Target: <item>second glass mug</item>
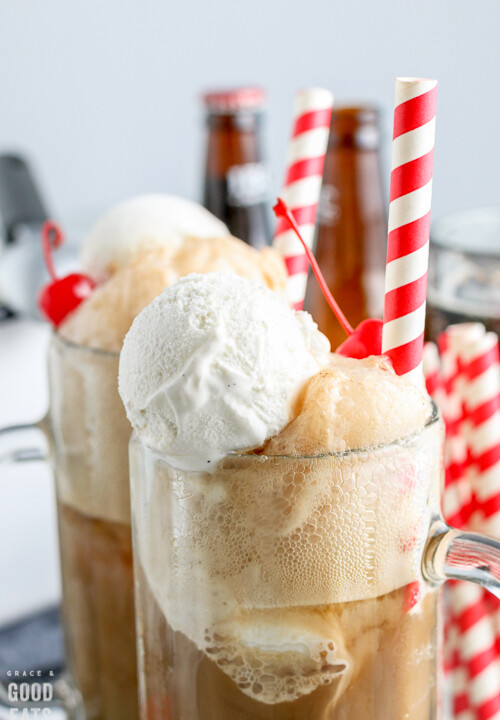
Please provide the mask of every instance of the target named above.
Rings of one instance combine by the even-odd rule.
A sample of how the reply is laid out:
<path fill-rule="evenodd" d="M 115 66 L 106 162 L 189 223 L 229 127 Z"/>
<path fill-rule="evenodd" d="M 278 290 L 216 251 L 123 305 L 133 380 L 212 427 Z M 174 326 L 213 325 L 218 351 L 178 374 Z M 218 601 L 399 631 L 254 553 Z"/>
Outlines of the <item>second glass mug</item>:
<path fill-rule="evenodd" d="M 135 435 L 130 442 L 130 455 L 141 717 L 145 720 L 306 720 L 437 720 L 441 711 L 439 667 L 441 630 L 438 588 L 447 577 L 476 581 L 500 596 L 500 542 L 449 528 L 441 518 L 439 504 L 442 476 L 443 427 L 435 406 L 431 418 L 416 435 L 376 448 L 309 457 L 229 454 L 212 475 L 174 470 L 162 455 L 144 446 Z"/>
<path fill-rule="evenodd" d="M 90 720 L 138 720 L 137 674 L 128 456 L 128 444 L 131 432 L 117 388 L 119 354 L 72 344 L 54 332 L 50 343 L 48 357 L 50 404 L 48 416 L 38 425 L 48 442 L 50 458 L 55 474 L 63 593 L 62 611 L 67 666 L 65 676 L 54 686 L 59 703 L 65 707 L 70 718 Z M 0 462 L 45 459 L 45 448 L 17 448 L 0 457 Z M 5 688 L 0 688 L 0 705 L 10 706 Z M 8 439 L 27 426 L 0 431 Z"/>

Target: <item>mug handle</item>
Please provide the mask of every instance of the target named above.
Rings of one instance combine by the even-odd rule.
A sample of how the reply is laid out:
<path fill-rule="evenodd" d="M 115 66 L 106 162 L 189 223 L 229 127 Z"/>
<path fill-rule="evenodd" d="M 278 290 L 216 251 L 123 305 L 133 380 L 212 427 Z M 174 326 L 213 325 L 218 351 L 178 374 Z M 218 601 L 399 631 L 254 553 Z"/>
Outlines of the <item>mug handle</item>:
<path fill-rule="evenodd" d="M 479 533 L 464 531 L 453 528 L 440 520 L 431 525 L 431 530 L 423 556 L 422 571 L 424 578 L 433 585 L 438 585 L 449 579 L 469 581 L 478 584 L 500 599 L 500 541 Z"/>
<path fill-rule="evenodd" d="M 22 439 L 16 444 L 4 451 L 0 448 L 0 465 L 38 461 L 50 461 L 51 436 L 49 421 L 47 417 L 36 423 L 23 424 L 0 428 L 0 443 L 4 445 L 4 439 L 21 435 Z M 80 692 L 65 671 L 52 683 L 53 691 L 52 699 L 45 701 L 22 701 L 12 697 L 11 685 L 18 687 L 18 683 L 10 683 L 6 686 L 0 679 L 0 710 L 17 710 L 41 708 L 46 709 L 57 708 L 65 711 L 67 720 L 85 720 L 84 707 Z M 27 443 L 25 437 L 26 431 L 37 431 L 37 442 Z"/>

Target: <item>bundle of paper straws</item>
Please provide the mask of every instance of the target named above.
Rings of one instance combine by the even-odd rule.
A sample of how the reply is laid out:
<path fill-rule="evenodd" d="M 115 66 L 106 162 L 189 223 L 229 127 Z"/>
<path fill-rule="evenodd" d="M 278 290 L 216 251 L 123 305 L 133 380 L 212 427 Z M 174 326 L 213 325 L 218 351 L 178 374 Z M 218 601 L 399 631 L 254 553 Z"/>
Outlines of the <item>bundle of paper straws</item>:
<path fill-rule="evenodd" d="M 440 409 L 446 424 L 444 511 L 445 520 L 455 527 L 500 537 L 500 372 L 498 337 L 478 322 L 451 326 L 438 337 L 438 346 L 428 342 L 424 348 L 423 367 L 428 391 Z M 477 585 L 455 581 L 448 584 L 445 656 L 445 666 L 450 678 L 454 718 L 458 720 L 477 718 L 483 720 L 500 717 L 500 601 Z"/>

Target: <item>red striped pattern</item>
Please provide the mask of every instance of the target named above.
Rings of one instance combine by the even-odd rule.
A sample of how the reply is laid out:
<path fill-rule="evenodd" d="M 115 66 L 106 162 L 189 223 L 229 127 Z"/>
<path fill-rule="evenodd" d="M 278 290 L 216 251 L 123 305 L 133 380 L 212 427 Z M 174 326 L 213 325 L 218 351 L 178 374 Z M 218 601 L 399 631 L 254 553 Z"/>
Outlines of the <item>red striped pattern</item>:
<path fill-rule="evenodd" d="M 458 377 L 458 373 L 454 375 L 447 378 L 445 382 L 445 388 L 447 393 L 450 394 L 454 389 L 454 385 Z"/>
<path fill-rule="evenodd" d="M 431 90 L 401 104 L 395 108 L 394 119 L 393 137 L 394 139 L 404 134 L 416 129 L 432 120 L 435 115 L 437 98 L 437 86 Z"/>
<path fill-rule="evenodd" d="M 450 443 L 446 459 L 445 479 L 446 483 L 445 490 L 451 496 L 453 506 L 458 502 L 459 506 L 452 517 L 447 513 L 446 520 L 452 525 L 459 528 L 464 528 L 473 511 L 472 498 L 468 483 L 466 482 L 467 450 L 463 436 L 464 408 L 462 403 L 451 402 L 457 397 L 459 390 L 460 368 L 459 359 L 454 350 L 447 332 L 446 331 L 438 337 L 437 343 L 443 355 L 447 360 L 444 381 L 444 385 L 448 399 L 447 406 L 443 412 L 445 421 L 447 439 Z M 450 503 L 448 499 L 445 506 L 449 507 Z"/>
<path fill-rule="evenodd" d="M 468 679 L 472 682 L 493 663 L 498 660 L 498 644 L 495 638 L 491 645 L 479 651 L 465 663 Z M 473 603 L 462 612 L 458 619 L 459 626 L 462 633 L 474 631 L 475 626 L 484 621 L 490 622 L 486 604 L 482 593 L 477 601 Z M 482 703 L 471 703 L 469 697 L 468 702 L 474 717 L 480 720 L 490 720 L 500 709 L 500 688 L 494 687 L 490 698 Z M 459 696 L 463 698 L 463 693 Z"/>
<path fill-rule="evenodd" d="M 467 410 L 467 418 L 474 426 L 478 426 L 491 418 L 496 412 L 500 410 L 500 395 L 496 394 L 494 397 L 485 401 L 480 405 L 471 410 Z"/>
<path fill-rule="evenodd" d="M 487 500 L 481 500 L 480 507 L 481 513 L 486 520 L 493 516 L 500 512 L 500 499 L 498 495 L 494 495 Z"/>
<path fill-rule="evenodd" d="M 489 369 L 493 365 L 499 363 L 499 350 L 498 345 L 494 345 L 493 347 L 483 354 L 473 360 L 464 367 L 464 372 L 468 380 L 471 381 L 475 379 Z"/>
<path fill-rule="evenodd" d="M 391 174 L 390 197 L 390 201 L 397 199 L 426 185 L 432 178 L 434 151 L 432 149 L 429 153 L 394 169 Z"/>
<path fill-rule="evenodd" d="M 499 350 L 498 343 L 494 343 L 490 348 L 462 366 L 462 371 L 467 382 L 470 383 L 476 380 L 493 368 L 499 369 Z M 470 402 L 465 407 L 465 414 L 468 422 L 472 423 L 473 427 L 477 430 L 485 423 L 491 421 L 500 410 L 500 397 L 497 387 L 492 389 L 492 397 L 485 400 L 477 407 L 470 407 Z M 495 438 L 495 442 L 486 449 L 479 452 L 471 445 L 470 450 L 470 463 L 480 473 L 484 473 L 490 470 L 500 462 L 500 442 Z M 490 498 L 482 497 L 480 509 L 483 517 L 487 518 L 492 516 L 500 510 L 500 494 L 496 493 Z M 500 430 L 500 414 L 498 420 Z"/>
<path fill-rule="evenodd" d="M 471 383 L 498 365 L 498 347 L 487 344 L 485 352 L 466 362 L 464 358 L 468 337 L 472 337 L 472 342 L 477 342 L 475 331 L 469 336 L 467 328 L 458 326 L 438 337 L 438 346 L 441 353 L 442 378 L 447 398 L 443 408 L 446 424 L 447 451 L 447 462 L 445 474 L 445 492 L 457 492 L 463 494 L 455 497 L 454 510 L 445 517 L 451 525 L 464 529 L 481 527 L 481 523 L 489 523 L 483 529 L 491 533 L 497 522 L 500 530 L 500 492 L 490 489 L 490 497 L 485 497 L 485 486 L 481 487 L 481 473 L 492 471 L 490 479 L 500 472 L 500 443 L 494 443 L 477 453 L 472 443 L 473 433 L 464 434 L 465 426 L 474 433 L 484 422 L 490 422 L 488 433 L 493 426 L 492 439 L 497 436 L 494 427 L 495 415 L 500 420 L 500 399 L 499 388 L 492 374 L 491 397 L 485 399 L 478 405 L 470 404 L 476 399 L 470 397 Z M 500 709 L 500 677 L 491 679 L 491 688 L 483 686 L 493 663 L 497 664 L 500 656 L 500 637 L 495 625 L 499 602 L 484 591 L 468 601 L 459 618 L 453 618 L 460 630 L 460 643 L 464 646 L 467 638 L 475 636 L 474 647 L 464 648 L 466 655 L 472 655 L 466 659 L 457 650 L 452 667 L 448 671 L 462 671 L 463 687 L 454 687 L 453 707 L 455 715 L 469 710 L 470 717 L 488 720 L 497 715 Z M 450 585 L 450 592 L 457 595 L 464 606 L 463 583 L 453 581 Z M 472 493 L 468 473 L 472 470 L 474 474 L 471 478 L 480 492 Z M 478 643 L 475 635 L 480 623 L 483 643 Z M 461 449 L 455 454 L 462 441 L 465 452 L 465 461 Z M 436 383 L 429 377 L 430 387 Z M 456 402 L 459 396 L 463 402 Z"/>
<path fill-rule="evenodd" d="M 298 161 L 290 166 L 286 174 L 285 181 L 285 185 L 287 186 L 299 180 L 312 176 L 322 176 L 325 159 L 325 156 L 315 157 L 305 159 Z"/>
<path fill-rule="evenodd" d="M 496 644 L 494 644 L 485 650 L 480 652 L 469 661 L 467 665 L 468 667 L 468 673 L 470 678 L 474 678 L 478 675 L 493 662 L 495 662 L 497 657 L 497 651 Z"/>
<path fill-rule="evenodd" d="M 428 245 L 430 226 L 430 207 L 421 208 L 425 195 L 413 195 L 406 204 L 398 205 L 397 215 L 398 223 L 392 221 L 393 204 L 427 185 L 432 180 L 434 149 L 419 152 L 419 146 L 411 146 L 415 142 L 420 142 L 422 135 L 417 135 L 401 146 L 407 154 L 407 158 L 394 155 L 401 163 L 391 171 L 389 218 L 389 226 L 396 224 L 400 226 L 391 230 L 388 235 L 387 264 L 408 257 Z M 386 335 L 383 331 L 382 352 L 390 357 L 397 374 L 405 374 L 417 368 L 422 361 L 423 345 L 423 326 L 418 314 L 413 315 L 414 311 L 425 306 L 427 279 L 427 271 L 410 283 L 404 283 L 404 263 L 391 266 L 391 278 L 397 277 L 397 273 L 401 272 L 400 284 L 396 288 L 391 287 L 386 290 L 384 304 L 384 325 L 397 319 L 401 319 L 401 335 L 413 339 L 392 349 L 385 340 Z M 432 89 L 396 106 L 394 112 L 394 140 L 426 124 L 436 116 L 437 85 Z M 428 87 L 428 81 L 408 81 L 397 79 L 397 93 L 415 90 L 414 83 L 419 87 Z M 402 208 L 409 214 L 405 221 L 400 225 Z M 422 213 L 420 217 L 412 219 L 418 213 Z M 394 337 L 391 333 L 391 345 Z"/>
<path fill-rule="evenodd" d="M 461 632 L 464 633 L 471 629 L 487 616 L 484 604 L 482 600 L 482 596 L 480 594 L 480 599 L 465 609 L 457 618 Z"/>
<path fill-rule="evenodd" d="M 463 414 L 458 417 L 454 418 L 447 417 L 445 420 L 447 436 L 450 437 L 456 436 L 459 433 L 461 424 L 463 421 Z"/>
<path fill-rule="evenodd" d="M 399 375 L 403 375 L 415 368 L 421 362 L 424 333 L 422 332 L 417 338 L 386 353 L 390 356 L 395 372 Z"/>
<path fill-rule="evenodd" d="M 472 450 L 472 459 L 474 464 L 476 465 L 480 472 L 485 472 L 491 469 L 495 464 L 499 462 L 500 458 L 500 445 L 495 445 L 477 456 Z"/>
<path fill-rule="evenodd" d="M 403 226 L 395 229 L 390 232 L 388 237 L 387 262 L 390 262 L 417 250 L 424 246 L 428 242 L 430 230 L 430 211 L 425 216 Z"/>
<path fill-rule="evenodd" d="M 500 444 L 498 440 L 498 432 L 500 428 L 490 424 L 486 432 L 491 433 L 489 447 L 479 449 L 474 448 L 474 434 L 468 434 L 468 469 L 473 471 L 474 485 L 477 489 L 472 496 L 470 515 L 476 528 L 481 523 L 490 523 L 483 529 L 490 534 L 497 521 L 490 522 L 500 515 L 500 492 L 493 486 L 481 486 L 481 475 L 489 471 L 497 472 L 500 461 Z M 484 399 L 480 405 L 473 406 L 474 398 L 470 398 L 471 384 L 493 368 L 499 369 L 499 356 L 497 342 L 473 359 L 465 361 L 463 357 L 459 366 L 464 386 L 464 417 L 467 424 L 477 432 L 485 422 L 494 423 L 496 416 L 500 424 L 500 400 L 498 383 L 491 388 L 491 397 Z M 480 648 L 469 661 L 467 667 L 468 677 L 473 680 L 489 669 L 493 663 L 497 664 L 500 654 L 499 637 L 494 624 L 495 609 L 492 605 L 486 593 L 475 605 L 467 609 L 469 626 L 469 630 L 473 632 L 474 624 L 482 621 L 487 623 L 493 639 L 490 646 Z M 500 711 L 500 678 L 496 678 L 496 683 L 489 688 L 490 696 L 485 702 L 473 702 L 474 717 L 488 720 Z M 484 342 L 489 342 L 483 334 Z M 483 345 L 478 341 L 478 348 Z"/>
<path fill-rule="evenodd" d="M 297 207 L 291 210 L 292 213 L 299 227 L 305 225 L 310 224 L 314 225 L 317 211 L 317 202 L 316 204 L 302 207 Z M 285 218 L 279 218 L 276 225 L 276 235 L 280 235 L 289 230 L 290 226 Z"/>
<path fill-rule="evenodd" d="M 442 355 L 447 352 L 450 348 L 450 342 L 448 332 L 444 331 L 438 336 L 436 341 L 440 354 Z"/>
<path fill-rule="evenodd" d="M 401 307 L 411 307 L 415 309 L 419 308 L 425 303 L 427 286 L 427 273 L 420 278 L 406 285 L 388 292 L 385 296 L 385 312 L 384 317 L 386 322 L 401 317 Z"/>
<path fill-rule="evenodd" d="M 308 272 L 308 259 L 305 254 L 301 255 L 290 256 L 285 259 L 285 263 L 289 276 L 292 276 L 298 273 L 304 272 Z"/>
<path fill-rule="evenodd" d="M 459 694 L 454 696 L 453 703 L 453 711 L 455 716 L 459 715 L 469 709 L 470 707 L 468 696 L 465 691 Z"/>
<path fill-rule="evenodd" d="M 310 178 L 322 179 L 327 143 L 328 130 L 331 122 L 333 96 L 327 90 L 307 89 L 297 94 L 296 102 L 302 110 L 293 123 L 290 148 L 291 157 L 285 173 L 284 190 L 284 199 L 287 199 L 287 188 L 300 181 Z M 274 239 L 275 244 L 282 254 L 285 261 L 289 277 L 302 276 L 288 286 L 289 300 L 294 309 L 301 309 L 304 299 L 308 265 L 307 257 L 303 249 L 298 249 L 296 243 L 288 241 L 288 236 L 281 241 L 281 236 L 289 231 L 289 226 L 285 219 L 279 218 L 276 224 Z M 287 202 L 301 230 L 304 226 L 315 226 L 319 196 L 316 192 L 314 183 L 305 183 L 294 188 L 294 197 L 300 191 L 301 199 L 294 204 Z M 325 138 L 324 149 L 320 149 L 322 134 Z M 305 237 L 306 242 L 312 241 L 312 233 Z M 303 142 L 296 143 L 299 138 L 303 138 Z M 310 133 L 315 130 L 321 133 Z"/>
<path fill-rule="evenodd" d="M 426 385 L 426 389 L 428 393 L 431 397 L 434 397 L 436 393 L 442 386 L 442 380 L 438 369 L 433 372 L 428 374 L 425 379 Z"/>
<path fill-rule="evenodd" d="M 476 716 L 478 720 L 489 720 L 495 716 L 500 710 L 500 690 L 489 700 L 485 702 L 476 709 Z"/>
<path fill-rule="evenodd" d="M 314 110 L 300 115 L 295 121 L 292 132 L 292 137 L 295 138 L 306 132 L 319 128 L 329 128 L 330 126 L 332 110 L 331 109 Z"/>
<path fill-rule="evenodd" d="M 455 527 L 459 527 L 462 525 L 464 516 L 462 510 L 459 510 L 454 513 L 448 513 L 447 521 L 451 526 Z"/>

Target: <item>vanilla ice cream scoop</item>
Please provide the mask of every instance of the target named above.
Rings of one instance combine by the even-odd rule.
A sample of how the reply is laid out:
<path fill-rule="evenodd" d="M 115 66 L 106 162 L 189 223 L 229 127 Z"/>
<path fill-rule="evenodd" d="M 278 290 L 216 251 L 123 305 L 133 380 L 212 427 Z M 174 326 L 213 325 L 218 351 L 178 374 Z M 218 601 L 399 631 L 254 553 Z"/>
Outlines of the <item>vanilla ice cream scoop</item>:
<path fill-rule="evenodd" d="M 285 264 L 277 251 L 270 247 L 263 248 L 259 251 L 236 238 L 229 236 L 206 238 L 189 237 L 184 239 L 178 248 L 163 247 L 141 253 L 103 283 L 65 319 L 59 330 L 62 336 L 74 343 L 115 352 L 121 351 L 124 338 L 134 319 L 155 297 L 181 277 L 193 272 L 206 273 L 218 271 L 229 271 L 259 281 L 278 293 L 285 294 L 287 273 Z"/>
<path fill-rule="evenodd" d="M 114 206 L 99 219 L 84 240 L 81 255 L 81 262 L 86 272 L 99 282 L 107 278 L 140 253 L 159 247 L 178 248 L 182 243 L 183 239 L 190 236 L 199 238 L 220 237 L 230 234 L 227 227 L 213 215 L 199 204 L 180 197 L 164 194 L 151 194 L 137 197 Z"/>
<path fill-rule="evenodd" d="M 172 466 L 182 470 L 211 472 L 228 452 L 261 446 L 267 439 L 281 431 L 293 418 L 298 397 L 306 382 L 328 362 L 329 343 L 308 314 L 291 310 L 283 299 L 260 283 L 231 273 L 215 272 L 208 274 L 191 274 L 169 287 L 138 315 L 126 336 L 120 358 L 119 389 L 129 420 L 145 444 L 164 453 Z"/>

